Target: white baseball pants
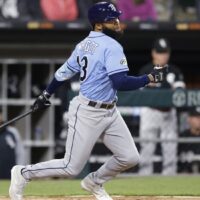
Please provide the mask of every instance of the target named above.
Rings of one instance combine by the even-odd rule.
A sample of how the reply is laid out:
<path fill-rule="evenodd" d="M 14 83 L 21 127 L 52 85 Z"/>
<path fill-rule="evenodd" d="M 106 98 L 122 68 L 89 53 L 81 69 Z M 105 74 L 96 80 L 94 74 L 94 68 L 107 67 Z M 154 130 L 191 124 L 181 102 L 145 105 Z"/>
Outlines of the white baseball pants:
<path fill-rule="evenodd" d="M 112 151 L 113 156 L 93 174 L 94 180 L 97 184 L 102 184 L 111 179 L 119 173 L 139 163 L 139 154 L 132 137 L 125 123 L 116 107 L 108 110 L 106 109 L 88 106 L 89 100 L 84 97 L 79 95 L 70 102 L 69 111 L 69 128 L 66 143 L 66 152 L 63 159 L 57 159 L 26 166 L 22 171 L 22 175 L 27 179 L 41 178 L 46 177 L 73 177 L 78 175 L 81 171 L 86 163 L 97 140 L 101 138 L 106 147 Z"/>

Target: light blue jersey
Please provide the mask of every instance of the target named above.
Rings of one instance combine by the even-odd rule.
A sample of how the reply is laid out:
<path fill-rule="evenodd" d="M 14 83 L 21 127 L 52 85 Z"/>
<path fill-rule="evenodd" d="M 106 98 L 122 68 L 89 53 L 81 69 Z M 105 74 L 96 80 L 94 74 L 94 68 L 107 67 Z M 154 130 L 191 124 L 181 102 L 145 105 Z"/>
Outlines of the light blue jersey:
<path fill-rule="evenodd" d="M 116 97 L 116 89 L 113 88 L 112 82 L 108 76 L 120 72 L 128 71 L 127 61 L 123 51 L 122 47 L 117 41 L 106 35 L 104 33 L 91 31 L 88 37 L 87 37 L 77 45 L 69 58 L 64 64 L 61 68 L 67 68 L 71 70 L 76 73 L 80 71 L 80 80 L 81 82 L 80 93 L 84 96 L 91 100 L 98 101 L 109 102 L 113 101 Z"/>

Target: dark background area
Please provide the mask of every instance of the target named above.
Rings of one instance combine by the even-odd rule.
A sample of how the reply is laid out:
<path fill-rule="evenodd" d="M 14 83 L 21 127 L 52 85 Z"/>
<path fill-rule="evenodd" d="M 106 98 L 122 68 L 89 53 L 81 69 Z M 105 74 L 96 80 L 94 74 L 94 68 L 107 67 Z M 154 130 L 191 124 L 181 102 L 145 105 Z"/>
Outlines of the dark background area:
<path fill-rule="evenodd" d="M 53 17 L 48 18 L 42 3 L 41 5 L 41 0 L 17 0 L 15 4 L 11 1 L 9 5 L 7 0 L 3 0 L 0 9 L 0 58 L 67 58 L 74 45 L 88 34 L 89 28 L 89 23 L 87 19 L 87 9 L 94 3 L 99 2 L 99 0 L 87 0 L 83 1 L 79 0 L 75 1 L 77 12 L 77 16 L 72 19 L 60 17 L 56 20 L 56 13 L 64 11 L 61 8 L 56 11 L 52 11 Z M 200 61 L 199 57 L 200 41 L 199 30 L 200 32 L 200 7 L 199 0 L 175 0 L 171 1 L 157 0 L 153 0 L 153 7 L 157 14 L 157 19 L 152 20 L 151 17 L 144 20 L 140 19 L 136 20 L 131 17 L 125 20 L 121 20 L 124 28 L 126 28 L 125 35 L 122 41 L 129 64 L 130 68 L 131 74 L 137 74 L 139 68 L 150 60 L 150 51 L 153 40 L 158 37 L 166 37 L 171 41 L 172 47 L 172 53 L 171 62 L 178 65 L 182 70 L 188 87 L 199 87 L 198 78 L 198 66 Z M 53 5 L 52 1 L 47 1 L 46 6 Z M 119 6 L 116 0 L 109 0 L 113 3 Z"/>
<path fill-rule="evenodd" d="M 200 35 L 198 30 L 179 30 L 171 28 L 168 23 L 157 30 L 142 30 L 134 27 L 128 26 L 122 39 L 121 42 L 128 60 L 130 70 L 130 74 L 135 75 L 137 74 L 141 66 L 149 62 L 151 57 L 150 53 L 153 40 L 158 37 L 165 37 L 169 39 L 171 43 L 172 49 L 171 62 L 180 67 L 184 74 L 187 87 L 192 88 L 200 87 L 199 78 L 200 66 Z M 0 32 L 0 58 L 67 58 L 75 45 L 85 37 L 91 29 L 87 28 L 49 29 L 37 29 L 35 30 L 15 28 L 16 29 L 2 29 Z"/>

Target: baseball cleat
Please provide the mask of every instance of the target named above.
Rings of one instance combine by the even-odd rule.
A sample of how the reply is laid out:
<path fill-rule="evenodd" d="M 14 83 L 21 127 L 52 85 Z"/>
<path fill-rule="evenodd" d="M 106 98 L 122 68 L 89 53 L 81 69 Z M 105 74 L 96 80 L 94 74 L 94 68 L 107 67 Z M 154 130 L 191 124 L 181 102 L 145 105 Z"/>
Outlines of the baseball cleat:
<path fill-rule="evenodd" d="M 17 165 L 13 167 L 11 171 L 11 182 L 9 190 L 9 195 L 11 199 L 12 200 L 22 200 L 23 198 L 23 192 L 24 188 L 28 182 L 21 174 L 22 167 L 23 169 L 24 167 L 25 166 Z"/>
<path fill-rule="evenodd" d="M 113 200 L 108 194 L 105 190 L 102 185 L 99 185 L 93 182 L 93 180 L 88 176 L 82 180 L 81 183 L 81 187 L 85 190 L 91 193 L 95 196 L 97 200 Z"/>

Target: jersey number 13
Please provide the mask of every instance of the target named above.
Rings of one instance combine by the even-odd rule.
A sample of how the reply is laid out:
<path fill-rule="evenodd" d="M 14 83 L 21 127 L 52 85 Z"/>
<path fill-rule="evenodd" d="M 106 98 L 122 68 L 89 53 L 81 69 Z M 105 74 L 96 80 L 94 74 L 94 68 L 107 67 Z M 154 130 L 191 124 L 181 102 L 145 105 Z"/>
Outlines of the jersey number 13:
<path fill-rule="evenodd" d="M 79 56 L 77 56 L 77 62 L 81 69 L 81 73 L 80 80 L 83 81 L 85 80 L 87 73 L 88 59 L 85 55 L 81 60 Z"/>

